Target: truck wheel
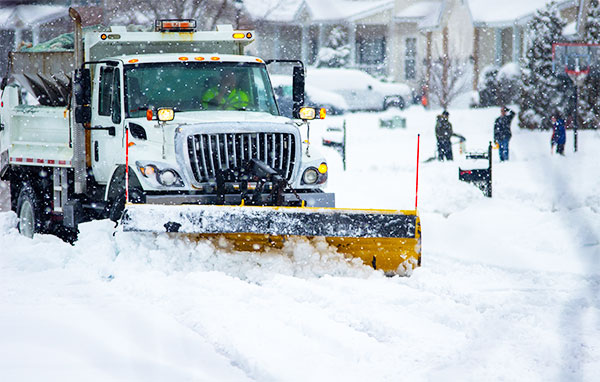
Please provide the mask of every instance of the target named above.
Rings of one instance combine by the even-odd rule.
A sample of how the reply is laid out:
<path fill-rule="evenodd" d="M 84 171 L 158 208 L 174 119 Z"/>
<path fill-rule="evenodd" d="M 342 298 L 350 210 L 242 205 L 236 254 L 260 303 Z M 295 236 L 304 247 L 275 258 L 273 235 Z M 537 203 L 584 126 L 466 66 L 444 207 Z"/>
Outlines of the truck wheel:
<path fill-rule="evenodd" d="M 125 204 L 125 198 L 124 196 L 120 196 L 111 203 L 109 211 L 109 219 L 114 222 L 118 222 L 120 220 L 124 210 Z"/>
<path fill-rule="evenodd" d="M 30 186 L 26 184 L 22 188 L 19 194 L 17 204 L 17 214 L 19 218 L 18 228 L 20 233 L 26 237 L 33 238 L 34 234 L 42 232 L 43 222 L 43 212 L 40 200 Z"/>
<path fill-rule="evenodd" d="M 123 214 L 125 207 L 125 196 L 123 191 L 111 204 L 109 211 L 109 219 L 117 223 L 121 218 Z M 144 201 L 144 197 L 142 191 L 136 188 L 130 190 L 130 202 L 135 203 L 141 203 Z"/>

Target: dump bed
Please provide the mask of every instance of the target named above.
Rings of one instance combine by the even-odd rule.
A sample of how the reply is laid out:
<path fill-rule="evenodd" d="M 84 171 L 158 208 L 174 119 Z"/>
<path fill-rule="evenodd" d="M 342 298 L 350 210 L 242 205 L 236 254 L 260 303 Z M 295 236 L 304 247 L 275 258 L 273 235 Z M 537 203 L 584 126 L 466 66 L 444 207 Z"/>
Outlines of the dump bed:
<path fill-rule="evenodd" d="M 74 55 L 72 50 L 69 51 L 27 52 L 10 52 L 10 59 L 11 71 L 14 78 L 32 94 L 37 98 L 41 105 L 48 106 L 67 106 L 71 88 L 71 78 L 74 67 Z"/>

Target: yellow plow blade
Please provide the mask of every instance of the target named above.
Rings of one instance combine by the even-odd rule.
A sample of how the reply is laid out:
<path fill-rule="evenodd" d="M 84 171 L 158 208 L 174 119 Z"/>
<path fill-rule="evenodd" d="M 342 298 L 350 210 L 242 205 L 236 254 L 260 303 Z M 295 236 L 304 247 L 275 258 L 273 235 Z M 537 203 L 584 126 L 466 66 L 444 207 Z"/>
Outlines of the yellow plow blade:
<path fill-rule="evenodd" d="M 366 264 L 389 273 L 406 274 L 421 264 L 421 234 L 420 221 L 416 211 L 294 207 L 221 206 L 199 205 L 172 205 L 128 204 L 123 216 L 122 223 L 124 231 L 159 232 L 167 232 L 183 234 L 193 239 L 217 239 L 224 238 L 233 245 L 234 249 L 241 251 L 262 251 L 266 248 L 282 248 L 285 240 L 290 237 L 322 237 L 339 252 L 350 257 L 359 258 Z"/>

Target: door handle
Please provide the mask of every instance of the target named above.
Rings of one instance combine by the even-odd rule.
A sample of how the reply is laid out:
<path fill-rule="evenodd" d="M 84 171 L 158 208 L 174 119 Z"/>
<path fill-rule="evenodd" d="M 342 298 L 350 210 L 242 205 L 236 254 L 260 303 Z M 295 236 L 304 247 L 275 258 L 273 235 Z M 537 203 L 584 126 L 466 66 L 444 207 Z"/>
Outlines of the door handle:
<path fill-rule="evenodd" d="M 83 127 L 87 130 L 107 130 L 109 135 L 111 136 L 115 136 L 116 134 L 116 128 L 113 126 L 103 127 L 105 126 L 95 125 L 97 126 L 89 127 Z"/>

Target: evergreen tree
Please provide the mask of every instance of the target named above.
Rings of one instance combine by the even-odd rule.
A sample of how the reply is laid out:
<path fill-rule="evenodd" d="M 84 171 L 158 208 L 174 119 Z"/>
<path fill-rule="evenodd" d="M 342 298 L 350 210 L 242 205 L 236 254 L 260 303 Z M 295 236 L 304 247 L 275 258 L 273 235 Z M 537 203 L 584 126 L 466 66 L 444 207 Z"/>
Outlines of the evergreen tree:
<path fill-rule="evenodd" d="M 597 128 L 600 120 L 600 97 L 599 93 L 600 85 L 600 76 L 597 72 L 592 75 L 588 75 L 584 80 L 578 94 L 578 108 L 580 121 L 583 128 Z M 584 42 L 594 44 L 600 44 L 600 3 L 596 0 L 592 0 L 590 6 L 585 25 L 585 31 Z"/>
<path fill-rule="evenodd" d="M 519 118 L 521 127 L 532 128 L 550 128 L 549 121 L 552 114 L 558 112 L 564 115 L 567 107 L 567 96 L 563 91 L 563 81 L 556 77 L 552 69 L 552 44 L 560 41 L 562 32 L 565 24 L 559 13 L 555 2 L 551 2 L 544 8 L 537 11 L 528 26 L 528 34 L 530 45 L 527 51 L 521 76 L 523 84 Z"/>
<path fill-rule="evenodd" d="M 316 66 L 321 67 L 343 67 L 349 62 L 350 56 L 350 46 L 347 44 L 346 39 L 347 34 L 341 26 L 335 26 L 330 32 L 326 46 L 320 49 L 317 58 Z"/>

